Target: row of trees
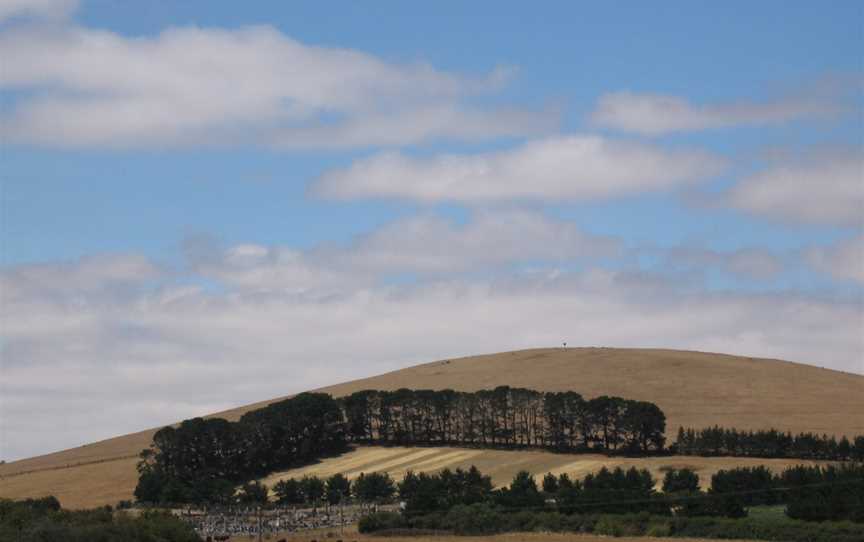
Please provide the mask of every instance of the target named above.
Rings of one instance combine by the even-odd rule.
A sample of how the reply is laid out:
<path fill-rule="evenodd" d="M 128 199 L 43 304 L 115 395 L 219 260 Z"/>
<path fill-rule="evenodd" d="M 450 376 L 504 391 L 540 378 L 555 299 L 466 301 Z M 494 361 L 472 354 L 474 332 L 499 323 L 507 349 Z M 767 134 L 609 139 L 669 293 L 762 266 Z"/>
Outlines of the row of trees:
<path fill-rule="evenodd" d="M 324 393 L 305 393 L 247 413 L 237 423 L 215 418 L 186 420 L 176 427 L 166 427 L 157 432 L 149 449 L 142 451 L 136 497 L 139 501 L 165 504 L 191 502 L 225 504 L 235 501 L 234 486 L 274 471 L 301 465 L 345 450 L 349 441 L 383 444 L 451 444 L 488 447 L 543 447 L 561 451 L 594 450 L 612 453 L 648 454 L 664 449 L 665 415 L 655 404 L 605 396 L 586 401 L 578 393 L 542 393 L 531 390 L 502 386 L 493 390 L 470 393 L 440 390 L 359 391 L 339 401 Z"/>
<path fill-rule="evenodd" d="M 275 504 L 282 505 L 297 505 L 316 506 L 325 502 L 331 505 L 339 504 L 352 499 L 364 503 L 377 503 L 390 499 L 395 492 L 395 484 L 392 478 L 386 473 L 373 472 L 368 474 L 362 473 L 353 482 L 340 473 L 334 474 L 325 480 L 314 476 L 306 476 L 298 480 L 293 478 L 281 480 L 272 487 L 276 496 Z"/>
<path fill-rule="evenodd" d="M 454 472 L 446 469 L 437 474 L 408 474 L 398 486 L 398 497 L 405 503 L 403 514 L 406 518 L 445 512 L 455 507 L 485 503 L 498 509 L 515 513 L 522 510 L 553 511 L 563 514 L 624 514 L 647 513 L 660 516 L 692 517 L 719 516 L 738 518 L 747 516 L 749 507 L 784 504 L 789 518 L 814 521 L 845 520 L 864 523 L 864 465 L 852 463 L 822 467 L 797 466 L 777 475 L 764 467 L 722 470 L 712 476 L 711 485 L 707 492 L 701 491 L 697 474 L 690 469 L 670 470 L 665 475 L 660 493 L 655 490 L 655 481 L 647 470 L 632 468 L 628 470 L 604 468 L 579 480 L 572 480 L 565 474 L 558 476 L 547 474 L 539 487 L 529 472 L 519 472 L 508 487 L 493 489 L 490 478 L 483 475 L 474 467 L 466 471 L 458 469 Z"/>
<path fill-rule="evenodd" d="M 566 514 L 581 513 L 628 513 L 648 510 L 667 515 L 671 508 L 670 502 L 655 491 L 655 481 L 649 471 L 633 467 L 627 470 L 619 468 L 611 470 L 604 467 L 596 473 L 590 473 L 581 480 L 571 480 L 566 473 L 558 476 L 547 474 L 539 487 L 533 476 L 526 471 L 517 473 L 510 485 L 494 490 L 490 479 L 473 467 L 466 471 L 459 469 L 454 472 L 446 469 L 437 474 L 414 474 L 409 472 L 399 486 L 399 497 L 405 504 L 405 512 L 409 515 L 445 511 L 457 505 L 471 505 L 485 502 L 510 511 L 552 509 Z M 676 485 L 666 483 L 663 492 L 670 494 L 681 490 Z M 695 491 L 698 491 L 698 476 L 695 476 Z M 671 473 L 677 477 L 677 470 Z M 689 484 L 687 490 L 694 489 Z"/>
<path fill-rule="evenodd" d="M 742 511 L 751 506 L 785 504 L 787 515 L 792 518 L 813 521 L 836 520 L 850 520 L 856 522 L 864 522 L 864 465 L 856 463 L 846 463 L 838 465 L 816 466 L 801 465 L 789 468 L 777 476 L 765 467 L 741 468 L 719 472 L 712 477 L 711 492 L 724 497 L 724 506 L 729 515 L 738 516 L 747 514 Z"/>
<path fill-rule="evenodd" d="M 739 431 L 735 429 L 716 426 L 702 429 L 679 428 L 677 438 L 672 448 L 675 453 L 682 455 L 721 456 L 745 456 L 767 458 L 789 458 L 864 461 L 864 436 L 855 437 L 852 441 L 844 436 L 839 440 L 833 436 L 802 433 L 795 435 L 773 429 L 754 431 Z"/>
<path fill-rule="evenodd" d="M 354 441 L 383 444 L 452 444 L 487 447 L 539 447 L 562 451 L 580 451 L 595 450 L 610 453 L 623 452 L 642 455 L 662 450 L 664 446 L 665 414 L 653 403 L 604 396 L 586 400 L 576 392 L 544 393 L 529 389 L 501 386 L 491 390 L 467 392 L 401 389 L 393 392 L 369 390 L 354 393 L 343 400 L 348 434 Z"/>

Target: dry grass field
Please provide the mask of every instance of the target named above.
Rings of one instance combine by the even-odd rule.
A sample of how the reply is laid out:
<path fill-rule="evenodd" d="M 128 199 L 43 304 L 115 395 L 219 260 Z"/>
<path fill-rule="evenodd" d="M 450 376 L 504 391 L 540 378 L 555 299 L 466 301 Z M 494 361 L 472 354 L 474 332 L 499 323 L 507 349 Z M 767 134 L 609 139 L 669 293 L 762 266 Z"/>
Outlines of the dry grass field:
<path fill-rule="evenodd" d="M 339 472 L 354 480 L 361 472 L 386 472 L 399 481 L 407 471 L 422 472 L 432 472 L 447 468 L 467 468 L 474 464 L 485 474 L 490 475 L 496 486 L 508 485 L 518 471 L 525 470 L 533 474 L 539 484 L 546 473 L 551 472 L 556 475 L 566 473 L 573 479 L 578 479 L 605 466 L 612 468 L 619 466 L 626 469 L 632 466 L 648 469 L 660 484 L 666 468 L 691 468 L 697 472 L 703 485 L 710 485 L 710 477 L 719 470 L 723 468 L 765 465 L 778 473 L 790 465 L 815 462 L 798 460 L 743 458 L 712 458 L 685 456 L 646 458 L 611 458 L 601 455 L 583 455 L 561 454 L 539 451 L 484 450 L 443 447 L 370 447 L 362 446 L 351 452 L 303 468 L 274 473 L 262 480 L 268 487 L 285 478 L 299 478 L 305 475 L 325 477 Z"/>
<path fill-rule="evenodd" d="M 864 435 L 864 377 L 785 361 L 676 350 L 594 348 L 526 350 L 438 361 L 321 389 L 337 396 L 363 389 L 446 388 L 468 391 L 511 385 L 547 391 L 574 390 L 588 398 L 605 394 L 656 402 L 666 414 L 671 438 L 679 425 L 702 426 L 717 424 L 747 429 L 774 427 L 795 432 L 808 431 L 831 434 Z M 149 445 L 153 430 L 136 433 L 0 466 L 0 497 L 19 497 L 55 494 L 64 506 L 72 508 L 109 504 L 131 497 L 136 477 L 135 466 L 137 453 Z M 272 399 L 215 414 L 235 421 L 245 412 L 277 400 Z M 489 451 L 486 462 L 475 461 L 485 472 L 494 470 L 497 452 Z M 560 456 L 548 455 L 554 458 L 538 460 L 538 465 L 554 464 Z M 721 459 L 722 464 L 733 465 L 741 459 Z M 510 467 L 502 464 L 499 482 Z M 439 460 L 444 461 L 468 457 L 455 455 Z M 510 463 L 514 456 L 506 455 L 500 459 Z M 589 456 L 572 456 L 575 463 Z M 452 450 L 441 454 L 467 452 Z"/>

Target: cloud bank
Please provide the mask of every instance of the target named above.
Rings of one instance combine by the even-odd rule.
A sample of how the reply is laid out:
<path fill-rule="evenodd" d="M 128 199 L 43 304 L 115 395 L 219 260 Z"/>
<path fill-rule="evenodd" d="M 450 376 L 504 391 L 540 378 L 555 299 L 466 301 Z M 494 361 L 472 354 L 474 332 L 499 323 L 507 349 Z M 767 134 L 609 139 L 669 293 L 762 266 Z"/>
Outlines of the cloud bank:
<path fill-rule="evenodd" d="M 797 291 L 750 293 L 712 290 L 702 280 L 625 265 L 612 269 L 597 266 L 604 257 L 631 261 L 619 240 L 588 234 L 563 221 L 516 209 L 494 214 L 479 211 L 463 224 L 428 215 L 397 221 L 341 246 L 320 246 L 305 250 L 247 244 L 189 252 L 191 260 L 182 268 L 169 268 L 136 254 L 94 256 L 72 262 L 17 266 L 0 272 L 0 314 L 4 433 L 0 455 L 9 460 L 230 407 L 440 358 L 502 350 L 560 344 L 679 348 L 781 358 L 862 373 L 864 297 L 839 299 Z M 730 272 L 763 277 L 778 272 L 776 257 L 752 249 L 725 253 L 707 250 L 670 250 L 665 259 L 685 267 L 727 267 Z M 387 280 L 393 274 L 411 273 L 415 280 Z"/>

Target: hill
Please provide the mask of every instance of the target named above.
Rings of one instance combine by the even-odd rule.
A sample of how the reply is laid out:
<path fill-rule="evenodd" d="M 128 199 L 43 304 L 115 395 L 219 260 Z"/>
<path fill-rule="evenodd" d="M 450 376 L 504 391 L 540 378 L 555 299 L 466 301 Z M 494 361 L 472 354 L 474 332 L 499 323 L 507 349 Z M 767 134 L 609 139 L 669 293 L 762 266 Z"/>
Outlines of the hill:
<path fill-rule="evenodd" d="M 508 385 L 547 391 L 575 390 L 587 398 L 606 394 L 657 403 L 667 415 L 667 435 L 673 438 L 678 425 L 701 427 L 716 424 L 746 429 L 775 428 L 796 432 L 802 431 L 842 435 L 864 434 L 864 417 L 854 414 L 864 412 L 864 377 L 786 361 L 740 357 L 720 354 L 656 349 L 562 348 L 526 350 L 438 361 L 320 389 L 338 396 L 363 389 L 442 388 L 470 391 Z M 0 497 L 56 495 L 66 507 L 84 507 L 111 503 L 130 498 L 137 478 L 135 467 L 138 452 L 149 445 L 153 429 L 0 466 Z M 214 414 L 232 421 L 244 413 L 277 400 L 273 399 Z M 516 456 L 502 456 L 500 461 L 511 462 Z M 686 458 L 675 458 L 676 463 L 691 461 Z"/>

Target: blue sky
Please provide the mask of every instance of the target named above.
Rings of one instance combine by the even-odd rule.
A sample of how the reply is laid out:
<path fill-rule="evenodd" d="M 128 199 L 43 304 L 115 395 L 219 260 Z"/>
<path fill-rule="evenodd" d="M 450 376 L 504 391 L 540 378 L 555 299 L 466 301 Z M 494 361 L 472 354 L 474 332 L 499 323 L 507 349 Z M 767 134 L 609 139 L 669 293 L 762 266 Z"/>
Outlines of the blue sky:
<path fill-rule="evenodd" d="M 864 8 L 860 2 L 629 2 L 520 4 L 503 2 L 361 3 L 208 2 L 20 1 L 0 1 L 0 135 L 3 139 L 0 232 L 3 419 L 0 458 L 20 457 L 438 357 L 561 343 L 684 348 L 789 359 L 864 374 L 864 239 L 862 175 Z M 122 406 L 109 414 L 103 405 L 120 398 Z"/>
<path fill-rule="evenodd" d="M 502 103 L 562 107 L 561 131 L 580 131 L 598 96 L 613 90 L 670 94 L 701 102 L 769 99 L 818 83 L 820 78 L 860 73 L 862 7 L 859 2 L 837 3 L 828 11 L 815 3 L 775 2 L 688 5 L 679 1 L 660 6 L 625 3 L 584 4 L 552 3 L 533 14 L 501 3 L 443 3 L 419 7 L 398 2 L 338 7 L 320 3 L 255 3 L 240 10 L 228 3 L 188 2 L 132 7 L 126 2 L 85 2 L 72 18 L 81 25 L 111 30 L 125 36 L 149 36 L 171 26 L 224 27 L 267 24 L 304 43 L 357 49 L 394 62 L 425 62 L 439 68 L 467 74 L 487 72 L 502 64 L 519 67 L 515 80 L 492 100 Z M 12 148 L 4 158 L 10 216 L 4 264 L 70 258 L 108 250 L 137 250 L 158 258 L 190 233 L 207 232 L 235 242 L 249 241 L 309 245 L 320 239 L 343 240 L 400 214 L 399 206 L 373 202 L 345 206 L 305 199 L 304 186 L 321 171 L 369 152 L 273 152 L 265 149 L 231 148 L 216 151 L 135 149 L 131 152 L 27 148 Z M 800 147 L 815 144 L 855 144 L 860 141 L 861 113 L 836 123 L 806 123 L 673 136 L 667 139 L 704 144 L 749 163 L 747 155 L 773 145 Z M 648 227 L 678 242 L 681 228 L 662 227 L 652 214 L 628 211 L 613 221 L 596 220 L 596 227 L 604 233 L 630 234 Z M 500 140 L 470 145 L 435 145 L 436 149 L 482 148 L 501 144 Z M 731 239 L 743 239 L 736 227 Z M 234 212 L 239 220 L 224 220 Z M 410 152 L 429 152 L 420 146 Z"/>

